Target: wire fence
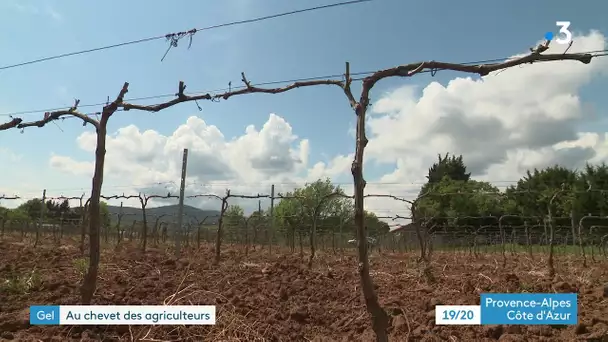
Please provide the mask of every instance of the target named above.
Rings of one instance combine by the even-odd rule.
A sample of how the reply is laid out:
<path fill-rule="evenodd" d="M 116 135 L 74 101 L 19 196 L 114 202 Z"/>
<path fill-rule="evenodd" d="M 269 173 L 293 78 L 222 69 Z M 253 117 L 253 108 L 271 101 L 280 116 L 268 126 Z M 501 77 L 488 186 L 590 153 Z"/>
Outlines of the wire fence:
<path fill-rule="evenodd" d="M 489 226 L 474 230 L 470 226 L 446 225 L 429 233 L 428 241 L 435 251 L 458 252 L 474 255 L 493 253 L 527 253 L 531 255 L 548 253 L 550 236 L 545 225 L 516 226 L 510 225 L 502 227 Z M 288 248 L 291 252 L 306 253 L 310 247 L 311 227 L 305 224 L 299 225 L 297 230 L 278 225 L 272 233 L 268 222 L 238 222 L 224 225 L 223 242 L 233 246 L 240 246 L 247 249 L 258 249 L 273 246 Z M 556 254 L 584 253 L 594 259 L 600 256 L 607 257 L 608 247 L 608 224 L 587 226 L 582 229 L 580 243 L 577 233 L 572 234 L 572 226 L 560 225 L 555 227 L 554 245 Z M 41 237 L 48 237 L 57 242 L 67 237 L 75 237 L 81 234 L 82 220 L 64 220 L 59 223 L 45 223 L 40 226 L 36 221 L 2 221 L 0 237 L 16 233 L 22 240 L 39 232 Z M 407 229 L 380 234 L 370 238 L 370 248 L 372 252 L 419 253 L 421 249 L 416 231 Z M 357 247 L 353 231 L 347 231 L 346 227 L 318 225 L 316 233 L 316 249 L 337 254 L 351 253 Z M 143 239 L 143 223 L 137 220 L 127 221 L 129 223 L 118 226 L 103 226 L 101 230 L 102 238 L 106 243 L 115 243 L 139 241 Z M 196 224 L 190 221 L 185 228 L 185 246 L 197 246 L 214 243 L 217 237 L 217 224 Z M 167 221 L 156 218 L 149 227 L 151 231 L 147 238 L 152 246 L 173 244 L 177 236 L 173 220 Z M 456 221 L 461 218 L 453 217 Z"/>
<path fill-rule="evenodd" d="M 185 245 L 198 247 L 216 242 L 218 231 L 224 244 L 243 247 L 245 251 L 264 248 L 272 250 L 273 246 L 304 254 L 314 245 L 317 250 L 337 254 L 352 253 L 357 246 L 355 227 L 351 216 L 339 216 L 324 209 L 322 204 L 336 198 L 351 199 L 348 195 L 333 193 L 322 197 L 312 205 L 306 205 L 298 196 L 272 195 L 241 195 L 228 193 L 223 196 L 212 194 L 191 195 L 187 198 L 211 197 L 223 201 L 216 211 L 185 212 L 182 229 L 178 229 L 178 218 L 176 213 L 154 214 L 154 208 L 147 208 L 149 198 L 166 201 L 178 196 L 166 195 L 123 195 L 101 196 L 107 199 L 140 199 L 141 208 L 121 207 L 121 211 L 112 213 L 103 222 L 101 228 L 101 240 L 113 245 L 128 242 L 146 242 L 152 246 L 174 244 L 181 232 Z M 526 216 L 516 213 L 497 216 L 487 215 L 435 216 L 417 220 L 403 214 L 417 201 L 386 194 L 369 194 L 368 198 L 388 198 L 403 204 L 403 210 L 397 214 L 387 209 L 370 224 L 376 224 L 376 228 L 368 226 L 370 252 L 419 253 L 425 249 L 474 255 L 489 253 L 513 254 L 526 253 L 530 255 L 548 253 L 551 247 L 557 255 L 575 253 L 593 258 L 608 257 L 608 217 L 601 215 L 574 215 L 559 217 L 546 215 Z M 78 205 L 59 215 L 51 215 L 46 210 L 29 217 L 12 217 L 5 212 L 0 219 L 0 238 L 10 235 L 24 239 L 35 236 L 36 240 L 48 238 L 59 243 L 65 238 L 81 236 L 83 250 L 88 227 L 87 202 L 83 197 L 50 197 L 43 200 L 78 200 Z M 234 215 L 221 208 L 233 198 L 243 200 L 273 199 L 272 207 L 245 215 Z M 287 216 L 276 212 L 282 201 L 296 201 L 304 206 L 296 215 Z M 441 198 L 466 195 L 462 193 L 448 194 L 442 193 Z M 7 201 L 21 199 L 14 196 L 2 198 Z"/>

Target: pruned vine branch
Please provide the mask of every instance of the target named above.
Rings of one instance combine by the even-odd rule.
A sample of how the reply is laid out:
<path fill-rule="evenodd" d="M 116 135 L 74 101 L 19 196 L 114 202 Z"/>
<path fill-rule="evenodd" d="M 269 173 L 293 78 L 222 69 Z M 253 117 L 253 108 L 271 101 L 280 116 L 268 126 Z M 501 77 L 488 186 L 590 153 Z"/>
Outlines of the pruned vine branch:
<path fill-rule="evenodd" d="M 143 194 L 143 196 L 141 193 L 137 195 L 125 195 L 124 193 L 120 195 L 111 195 L 109 196 L 105 195 L 101 195 L 100 197 L 106 200 L 121 199 L 139 199 L 142 203 L 143 205 L 147 205 L 148 201 L 151 199 L 163 199 L 178 198 L 180 197 L 176 195 L 172 195 L 170 192 L 166 195 L 147 195 Z"/>
<path fill-rule="evenodd" d="M 100 127 L 99 126 L 99 122 L 86 114 L 82 113 L 77 110 L 80 100 L 76 99 L 73 106 L 66 110 L 61 110 L 50 112 L 46 112 L 43 119 L 31 122 L 19 123 L 16 127 L 21 129 L 29 127 L 44 127 L 48 123 L 59 119 L 63 117 L 70 116 L 78 118 L 83 121 L 83 125 L 90 124 L 96 128 Z"/>
<path fill-rule="evenodd" d="M 405 202 L 412 205 L 415 202 L 404 198 L 388 194 L 367 194 L 369 195 L 365 195 L 364 198 L 368 198 L 372 197 L 377 198 L 390 198 L 399 201 Z"/>
<path fill-rule="evenodd" d="M 6 130 L 17 127 L 18 125 L 22 123 L 23 120 L 19 118 L 12 118 L 12 120 L 8 122 L 1 124 L 0 125 L 0 131 L 5 130 Z"/>
<path fill-rule="evenodd" d="M 47 198 L 47 200 L 52 201 L 63 201 L 68 200 L 66 201 L 75 200 L 82 200 L 83 197 L 75 197 L 77 196 L 71 197 L 66 197 L 62 195 L 61 196 L 55 197 L 51 197 Z"/>
<path fill-rule="evenodd" d="M 119 199 L 126 199 L 124 200 L 133 199 L 139 199 L 140 197 L 140 195 L 125 195 L 124 193 L 121 195 L 110 195 L 112 196 L 101 195 L 100 197 L 106 200 Z"/>
<path fill-rule="evenodd" d="M 492 72 L 524 64 L 562 60 L 571 60 L 589 64 L 594 55 L 589 54 L 576 53 L 568 54 L 541 54 L 548 49 L 549 40 L 533 49 L 529 54 L 498 63 L 491 63 L 472 65 L 433 61 L 417 62 L 377 71 L 363 79 L 363 88 L 359 102 L 356 101 L 350 87 L 353 80 L 350 76 L 350 65 L 346 62 L 345 80 L 334 80 L 330 79 L 322 80 L 299 81 L 283 87 L 273 88 L 263 88 L 253 85 L 243 72 L 240 80 L 245 84 L 244 88 L 216 94 L 210 94 L 186 95 L 186 86 L 183 80 L 179 82 L 176 98 L 165 102 L 149 105 L 142 105 L 125 102 L 124 97 L 128 90 L 129 83 L 125 82 L 116 100 L 103 107 L 105 113 L 112 113 L 119 109 L 126 110 L 138 110 L 152 112 L 157 112 L 181 103 L 202 100 L 216 101 L 226 100 L 234 96 L 257 93 L 276 94 L 283 93 L 298 88 L 323 85 L 331 85 L 341 87 L 347 98 L 352 108 L 369 105 L 369 91 L 380 80 L 392 77 L 409 77 L 425 71 L 449 70 L 477 74 L 485 76 Z M 82 120 L 84 124 L 89 123 L 95 127 L 99 125 L 98 121 L 77 110 L 79 100 L 75 100 L 74 106 L 68 109 L 45 113 L 45 119 L 26 123 L 17 117 L 10 122 L 0 125 L 0 131 L 12 128 L 41 127 L 50 122 L 65 116 L 73 116 Z"/>
<path fill-rule="evenodd" d="M 479 74 L 484 77 L 491 72 L 523 64 L 529 64 L 537 62 L 563 60 L 573 60 L 588 64 L 593 56 L 589 54 L 555 54 L 541 55 L 548 49 L 549 41 L 540 45 L 527 55 L 500 63 L 494 63 L 471 65 L 431 61 L 412 63 L 378 71 L 363 79 L 364 89 L 361 95 L 365 95 L 373 85 L 384 78 L 395 77 L 409 77 L 426 70 L 448 70 Z M 185 95 L 186 86 L 183 81 L 179 81 L 178 92 L 175 99 L 154 105 L 140 105 L 122 102 L 119 106 L 126 110 L 132 109 L 155 112 L 185 102 L 203 100 L 217 101 L 222 99 L 226 100 L 231 97 L 239 95 L 258 93 L 276 94 L 286 92 L 297 88 L 322 85 L 332 85 L 340 87 L 344 92 L 353 108 L 357 107 L 357 102 L 351 91 L 350 86 L 352 82 L 349 63 L 346 62 L 345 81 L 337 80 L 316 80 L 295 82 L 284 87 L 274 88 L 264 88 L 253 86 L 242 71 L 240 80 L 245 84 L 245 88 L 216 94 Z M 359 101 L 361 105 L 368 104 L 367 96 Z"/>
<path fill-rule="evenodd" d="M 98 130 L 100 129 L 101 122 L 82 112 L 78 111 L 79 99 L 75 99 L 73 106 L 67 109 L 49 112 L 45 112 L 43 119 L 29 122 L 23 122 L 23 120 L 19 118 L 14 118 L 11 122 L 0 125 L 0 131 L 15 128 L 24 129 L 28 127 L 42 127 L 51 122 L 67 117 L 75 117 L 83 121 L 83 126 L 90 124 Z M 128 91 L 129 82 L 125 82 L 117 97 L 113 102 L 109 103 L 103 107 L 102 115 L 102 119 L 107 121 L 112 114 L 117 110 L 122 107 L 124 97 Z"/>
<path fill-rule="evenodd" d="M 543 43 L 532 49 L 530 54 L 498 63 L 494 63 L 471 65 L 432 61 L 412 63 L 379 71 L 364 79 L 364 83 L 373 84 L 382 79 L 390 77 L 410 77 L 426 70 L 449 70 L 477 74 L 481 76 L 485 76 L 492 72 L 524 64 L 530 64 L 540 62 L 563 60 L 571 60 L 589 64 L 594 55 L 577 53 L 571 54 L 552 54 L 542 55 L 542 53 L 548 50 L 550 41 Z"/>
<path fill-rule="evenodd" d="M 225 196 L 221 196 L 214 194 L 199 194 L 186 196 L 184 197 L 189 199 L 200 198 L 215 198 L 219 200 L 222 200 L 230 198 L 254 199 L 269 198 L 270 198 L 270 195 L 256 194 L 258 195 L 237 195 L 229 193 L 228 192 Z"/>
<path fill-rule="evenodd" d="M 410 220 L 414 218 L 411 216 L 407 216 L 409 217 L 398 215 L 393 215 L 395 216 L 382 217 L 385 218 L 389 218 L 394 221 L 401 219 L 408 220 Z"/>

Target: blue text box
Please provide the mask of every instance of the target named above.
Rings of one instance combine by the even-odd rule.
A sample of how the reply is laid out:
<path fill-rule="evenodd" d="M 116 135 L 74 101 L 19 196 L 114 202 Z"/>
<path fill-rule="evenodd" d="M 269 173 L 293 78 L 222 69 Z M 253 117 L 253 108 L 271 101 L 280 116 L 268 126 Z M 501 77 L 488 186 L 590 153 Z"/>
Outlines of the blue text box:
<path fill-rule="evenodd" d="M 59 325 L 60 321 L 60 306 L 30 306 L 30 325 Z"/>
<path fill-rule="evenodd" d="M 481 325 L 494 325 L 498 324 L 513 325 L 574 325 L 578 323 L 577 293 L 485 293 L 481 295 L 480 308 Z"/>

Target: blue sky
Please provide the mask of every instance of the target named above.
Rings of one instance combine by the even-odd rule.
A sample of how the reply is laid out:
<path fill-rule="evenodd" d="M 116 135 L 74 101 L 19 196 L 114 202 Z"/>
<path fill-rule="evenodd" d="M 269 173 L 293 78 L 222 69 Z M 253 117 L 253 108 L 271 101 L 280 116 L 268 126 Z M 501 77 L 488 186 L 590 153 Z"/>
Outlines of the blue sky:
<path fill-rule="evenodd" d="M 350 61 L 352 72 L 371 71 L 421 60 L 436 60 L 462 62 L 504 57 L 524 52 L 543 37 L 546 31 L 558 31 L 554 23 L 559 20 L 572 21 L 571 30 L 586 35 L 593 29 L 608 35 L 608 23 L 605 19 L 608 3 L 597 1 L 591 6 L 569 1 L 513 1 L 505 2 L 469 1 L 431 1 L 376 0 L 371 2 L 301 14 L 250 24 L 200 32 L 195 35 L 190 50 L 185 40 L 160 62 L 168 43 L 160 40 L 0 71 L 0 113 L 70 106 L 76 97 L 84 104 L 99 103 L 116 96 L 123 82 L 130 82 L 129 98 L 174 93 L 180 80 L 185 81 L 189 91 L 212 90 L 240 84 L 241 70 L 255 83 L 343 73 L 344 61 Z M 96 4 L 74 0 L 48 1 L 3 0 L 0 4 L 0 43 L 3 48 L 0 67 L 42 57 L 174 32 L 331 3 L 330 1 L 228 0 L 211 2 L 183 1 L 171 5 L 158 1 L 106 1 Z M 154 114 L 139 112 L 118 112 L 110 120 L 109 133 L 132 124 L 142 130 L 153 130 L 168 137 L 191 116 L 199 116 L 208 125 L 216 125 L 227 140 L 243 135 L 248 124 L 260 129 L 274 112 L 290 124 L 294 134 L 310 142 L 309 167 L 319 161 L 328 163 L 338 155 L 347 155 L 353 151 L 353 139 L 349 132 L 354 124 L 354 116 L 339 88 L 298 89 L 287 94 L 243 96 L 219 103 L 200 102 L 202 113 L 193 102 Z M 1 170 L 0 188 L 18 190 L 15 180 L 27 185 L 27 192 L 39 186 L 60 189 L 88 186 L 88 178 L 69 174 L 48 165 L 52 153 L 83 161 L 92 161 L 92 153 L 78 147 L 75 140 L 83 131 L 82 125 L 73 119 L 43 129 L 29 128 L 22 135 L 16 130 L 0 133 L 0 147 L 20 156 L 18 170 Z M 459 74 L 443 72 L 432 78 L 427 73 L 414 78 L 383 81 L 374 89 L 371 100 L 377 100 L 405 85 L 417 86 L 416 95 L 433 80 L 445 84 Z M 584 103 L 594 107 L 599 119 L 603 119 L 608 104 L 602 93 L 608 83 L 600 78 L 585 83 L 577 91 Z M 394 170 L 399 161 L 395 159 L 369 164 L 366 174 L 373 181 Z M 583 131 L 602 133 L 605 126 L 583 121 L 578 123 Z M 349 182 L 348 173 L 332 175 L 338 182 Z M 26 121 L 41 118 L 43 113 L 22 115 Z M 125 184 L 109 177 L 105 185 Z M 402 182 L 416 182 L 423 179 L 424 171 L 417 177 Z M 96 111 L 100 108 L 83 108 L 83 111 Z M 5 155 L 3 165 L 12 165 Z M 433 155 L 448 151 L 431 151 Z"/>

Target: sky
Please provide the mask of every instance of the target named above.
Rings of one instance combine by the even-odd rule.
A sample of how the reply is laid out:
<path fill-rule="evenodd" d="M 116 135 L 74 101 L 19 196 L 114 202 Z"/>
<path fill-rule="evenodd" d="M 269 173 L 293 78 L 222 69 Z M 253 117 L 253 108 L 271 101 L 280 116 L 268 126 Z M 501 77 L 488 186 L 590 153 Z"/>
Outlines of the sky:
<path fill-rule="evenodd" d="M 124 81 L 130 83 L 128 99 L 176 93 L 179 80 L 186 83 L 188 92 L 205 92 L 240 85 L 240 73 L 244 71 L 252 84 L 342 74 L 347 60 L 352 72 L 374 71 L 419 61 L 469 62 L 521 55 L 540 42 L 548 31 L 557 32 L 556 21 L 570 21 L 574 42 L 569 52 L 606 50 L 608 2 L 595 1 L 592 5 L 560 0 L 494 2 L 490 7 L 486 1 L 424 1 L 380 0 L 298 14 L 264 21 L 196 32 L 189 48 L 187 37 L 165 55 L 169 43 L 162 39 L 12 68 L 5 66 L 59 54 L 338 2 L 334 1 L 230 0 L 207 2 L 192 0 L 170 5 L 156 0 L 108 1 L 97 4 L 73 0 L 1 0 L 0 5 L 0 91 L 0 122 L 8 121 L 10 113 L 41 110 L 18 116 L 27 121 L 42 119 L 45 109 L 70 107 L 77 98 L 82 105 L 102 103 L 116 97 Z M 606 97 L 608 58 L 599 57 L 587 65 L 572 61 L 525 65 L 483 77 L 453 72 L 441 72 L 381 81 L 371 92 L 372 103 L 367 120 L 368 143 L 364 169 L 368 194 L 388 194 L 414 199 L 424 181 L 427 171 L 440 153 L 462 154 L 474 179 L 489 181 L 502 188 L 518 180 L 528 169 L 556 164 L 574 168 L 608 159 L 608 101 Z M 268 194 L 272 183 L 280 193 L 326 176 L 352 194 L 350 167 L 354 150 L 355 116 L 340 88 L 326 86 L 294 90 L 278 95 L 263 94 L 245 95 L 218 102 L 187 103 L 156 113 L 133 111 L 115 113 L 108 124 L 108 140 L 103 191 L 104 195 L 178 193 L 183 148 L 189 148 L 186 194 L 223 194 L 227 188 L 235 194 Z M 90 191 L 96 137 L 93 128 L 70 119 L 42 127 L 0 132 L 0 194 L 21 196 L 21 201 L 2 201 L 0 205 L 13 207 L 46 191 L 48 197 L 79 196 Z M 402 202 L 384 198 L 368 198 L 366 208 L 382 217 L 409 214 Z M 188 200 L 187 205 L 220 209 L 217 200 Z M 258 208 L 257 200 L 233 200 L 249 211 Z M 566 46 L 552 43 L 549 52 L 563 53 Z M 80 108 L 88 113 L 102 110 L 100 105 Z M 172 98 L 168 97 L 136 102 L 150 104 Z M 352 85 L 356 95 L 360 90 L 359 83 Z M 150 207 L 167 203 L 153 200 Z"/>

